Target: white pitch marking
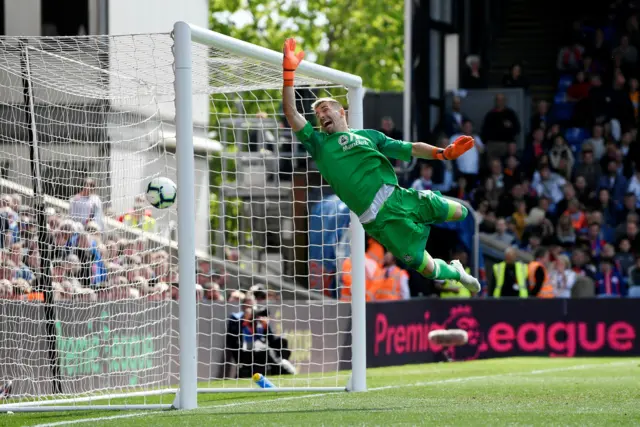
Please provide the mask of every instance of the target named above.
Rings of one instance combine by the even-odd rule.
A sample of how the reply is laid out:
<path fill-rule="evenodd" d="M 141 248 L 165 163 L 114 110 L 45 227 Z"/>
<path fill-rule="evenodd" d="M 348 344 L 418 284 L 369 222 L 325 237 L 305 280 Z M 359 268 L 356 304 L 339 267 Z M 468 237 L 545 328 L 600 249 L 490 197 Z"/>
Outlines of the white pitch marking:
<path fill-rule="evenodd" d="M 538 375 L 548 373 L 600 368 L 638 364 L 637 359 L 632 361 L 614 362 L 603 364 L 590 364 L 576 365 L 523 372 L 515 372 L 491 375 L 473 376 L 407 384 L 393 385 L 371 388 L 367 391 L 378 391 L 403 388 L 416 387 L 420 387 L 453 383 L 463 383 L 477 380 L 516 376 Z M 110 416 L 80 419 L 41 424 L 32 427 L 55 427 L 76 424 L 88 423 L 130 418 L 165 413 L 167 411 L 153 411 Z M 246 401 L 203 407 L 201 412 L 209 412 L 218 408 L 223 408 L 247 405 L 251 404 L 253 405 L 272 402 L 296 400 L 314 397 L 319 397 L 331 395 L 336 393 L 317 393 L 304 395 L 284 397 L 257 401 Z"/>

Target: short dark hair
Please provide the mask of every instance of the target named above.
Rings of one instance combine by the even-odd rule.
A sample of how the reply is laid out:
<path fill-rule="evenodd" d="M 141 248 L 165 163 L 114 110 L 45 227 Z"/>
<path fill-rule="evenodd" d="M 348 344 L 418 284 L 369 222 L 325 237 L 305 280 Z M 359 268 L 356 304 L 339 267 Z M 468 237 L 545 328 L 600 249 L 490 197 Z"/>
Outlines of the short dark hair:
<path fill-rule="evenodd" d="M 535 259 L 538 259 L 543 257 L 549 252 L 547 248 L 545 247 L 540 247 L 535 250 L 534 255 Z"/>

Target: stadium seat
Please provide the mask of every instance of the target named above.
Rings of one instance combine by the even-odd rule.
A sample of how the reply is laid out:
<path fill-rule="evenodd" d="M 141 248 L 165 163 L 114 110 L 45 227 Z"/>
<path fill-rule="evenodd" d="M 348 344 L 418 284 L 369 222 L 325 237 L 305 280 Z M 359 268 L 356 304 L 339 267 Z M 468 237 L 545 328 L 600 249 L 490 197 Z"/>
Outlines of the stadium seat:
<path fill-rule="evenodd" d="M 552 121 L 554 123 L 560 123 L 569 121 L 573 116 L 574 109 L 576 103 L 564 101 L 564 95 L 562 95 L 563 100 L 559 102 L 557 100 L 553 105 L 551 113 Z"/>
<path fill-rule="evenodd" d="M 572 83 L 573 83 L 573 79 L 574 79 L 572 75 L 564 75 L 559 78 L 557 89 L 557 92 L 560 93 L 564 94 Z"/>
<path fill-rule="evenodd" d="M 571 148 L 574 154 L 578 154 L 581 150 L 581 146 L 584 140 L 588 139 L 590 135 L 588 130 L 583 128 L 570 128 L 565 131 L 564 137 Z"/>

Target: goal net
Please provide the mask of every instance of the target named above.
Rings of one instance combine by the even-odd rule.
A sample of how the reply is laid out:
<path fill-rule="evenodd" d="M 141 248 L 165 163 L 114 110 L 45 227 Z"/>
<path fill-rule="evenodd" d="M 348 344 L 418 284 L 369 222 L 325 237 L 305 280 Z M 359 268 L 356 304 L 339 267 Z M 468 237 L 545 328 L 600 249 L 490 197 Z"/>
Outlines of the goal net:
<path fill-rule="evenodd" d="M 328 189 L 282 115 L 281 68 L 274 60 L 276 53 L 252 46 L 249 55 L 242 54 L 246 44 L 198 28 L 198 42 L 189 43 L 190 58 L 188 108 L 178 101 L 180 49 L 172 34 L 57 38 L 0 38 L 0 93 L 4 102 L 0 107 L 0 348 L 1 410 L 108 406 L 112 408 L 161 408 L 173 404 L 177 388 L 196 387 L 202 392 L 260 390 L 250 377 L 260 372 L 279 390 L 338 390 L 350 387 L 353 318 L 350 304 L 339 303 L 342 261 L 351 255 L 349 211 Z M 320 67 L 302 67 L 296 76 L 297 107 L 314 124 L 312 102 L 320 96 L 332 96 L 357 113 L 363 101 L 348 90 L 349 76 Z M 161 175 L 178 182 L 178 205 L 161 211 L 150 207 L 144 197 L 148 181 Z M 175 118 L 188 115 L 190 139 L 186 144 Z M 193 159 L 192 170 L 180 172 L 187 152 Z"/>

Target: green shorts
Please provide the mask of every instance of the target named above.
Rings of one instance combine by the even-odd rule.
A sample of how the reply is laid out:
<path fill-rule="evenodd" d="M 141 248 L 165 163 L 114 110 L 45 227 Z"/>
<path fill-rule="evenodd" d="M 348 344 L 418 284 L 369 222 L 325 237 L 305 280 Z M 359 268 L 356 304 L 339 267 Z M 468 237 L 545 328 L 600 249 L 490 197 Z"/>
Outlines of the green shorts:
<path fill-rule="evenodd" d="M 387 199 L 378 213 L 375 220 L 363 225 L 365 231 L 379 242 L 397 258 L 403 261 L 410 267 L 417 270 L 422 266 L 426 245 L 430 231 L 430 224 L 445 222 L 450 214 L 450 206 L 446 198 L 436 191 L 418 191 L 396 187 L 391 196 Z"/>

